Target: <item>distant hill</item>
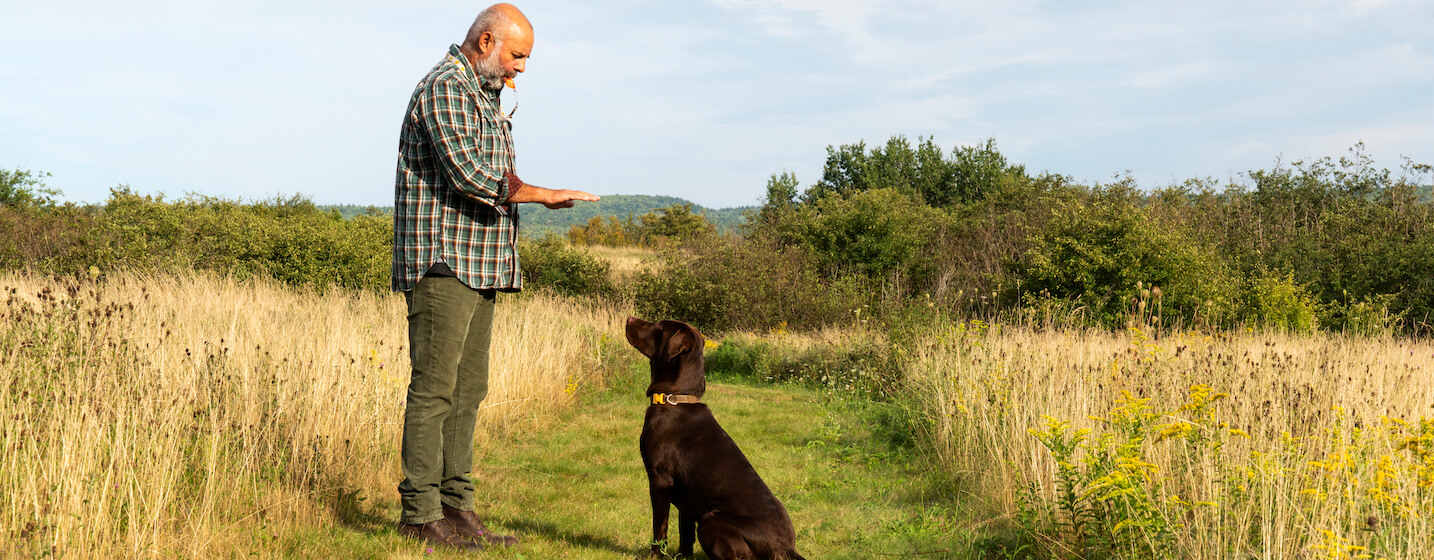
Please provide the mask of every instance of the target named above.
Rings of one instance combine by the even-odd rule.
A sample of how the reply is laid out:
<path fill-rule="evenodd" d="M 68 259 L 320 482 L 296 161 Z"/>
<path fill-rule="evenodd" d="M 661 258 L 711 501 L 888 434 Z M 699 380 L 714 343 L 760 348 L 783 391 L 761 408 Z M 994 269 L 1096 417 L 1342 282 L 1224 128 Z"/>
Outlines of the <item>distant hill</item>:
<path fill-rule="evenodd" d="M 315 205 L 318 209 L 325 212 L 336 211 L 345 219 L 350 219 L 362 215 L 391 216 L 394 208 L 390 206 L 381 207 L 375 206 L 345 205 Z"/>
<path fill-rule="evenodd" d="M 558 210 L 551 210 L 536 204 L 525 204 L 522 208 L 521 228 L 524 236 L 540 236 L 547 232 L 564 233 L 572 226 L 582 224 L 597 216 L 614 216 L 620 218 L 643 215 L 661 208 L 691 203 L 683 198 L 652 195 L 603 195 L 601 201 L 594 203 L 580 203 L 573 208 Z M 734 230 L 743 223 L 743 211 L 755 209 L 754 206 L 717 209 L 709 209 L 693 203 L 693 211 L 702 214 L 720 230 L 727 231 Z M 391 215 L 393 208 L 389 206 L 383 207 L 351 205 L 322 205 L 318 207 L 325 211 L 338 211 L 345 219 L 361 215 Z"/>
<path fill-rule="evenodd" d="M 597 216 L 614 216 L 620 218 L 643 215 L 661 208 L 691 203 L 687 200 L 675 197 L 650 195 L 603 195 L 601 201 L 594 203 L 580 203 L 573 208 L 558 210 L 551 210 L 539 205 L 525 205 L 522 210 L 522 228 L 526 235 L 539 236 L 548 231 L 564 233 L 572 226 L 582 224 Z M 694 212 L 702 214 L 720 230 L 733 230 L 743 222 L 742 211 L 755 207 L 743 207 L 720 209 L 709 209 L 693 203 Z"/>

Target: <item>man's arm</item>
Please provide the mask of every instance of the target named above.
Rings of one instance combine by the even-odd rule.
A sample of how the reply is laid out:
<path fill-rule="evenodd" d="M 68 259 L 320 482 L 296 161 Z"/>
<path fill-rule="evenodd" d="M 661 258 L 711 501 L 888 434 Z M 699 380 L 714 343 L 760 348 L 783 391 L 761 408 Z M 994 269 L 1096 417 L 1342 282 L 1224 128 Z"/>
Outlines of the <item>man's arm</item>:
<path fill-rule="evenodd" d="M 505 179 L 508 185 L 508 202 L 518 203 L 531 202 L 541 203 L 548 208 L 553 209 L 570 208 L 578 201 L 597 202 L 600 197 L 581 191 L 562 189 L 549 189 L 525 183 L 515 175 L 507 172 Z"/>
<path fill-rule="evenodd" d="M 426 103 L 420 108 L 425 127 L 451 187 L 468 197 L 489 206 L 505 204 L 513 193 L 504 175 L 489 167 L 482 156 L 480 140 L 483 134 L 479 110 L 460 85 L 445 80 L 436 80 L 431 85 Z"/>
<path fill-rule="evenodd" d="M 438 80 L 433 86 L 424 116 L 431 139 L 453 187 L 470 198 L 491 206 L 507 203 L 537 202 L 553 209 L 570 208 L 578 201 L 598 201 L 599 197 L 586 192 L 562 189 L 548 189 L 524 183 L 511 172 L 500 175 L 484 163 L 479 156 L 480 146 L 478 140 L 482 132 L 477 116 L 479 109 L 458 85 Z"/>

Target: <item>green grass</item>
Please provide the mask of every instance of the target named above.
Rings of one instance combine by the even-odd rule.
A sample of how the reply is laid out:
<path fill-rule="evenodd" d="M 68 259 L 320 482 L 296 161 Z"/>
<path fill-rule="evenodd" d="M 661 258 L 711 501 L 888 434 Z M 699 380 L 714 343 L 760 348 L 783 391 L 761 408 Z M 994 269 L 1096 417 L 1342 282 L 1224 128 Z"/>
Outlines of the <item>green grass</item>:
<path fill-rule="evenodd" d="M 981 535 L 969 499 L 949 477 L 893 441 L 882 427 L 883 405 L 848 399 L 793 385 L 770 386 L 731 380 L 710 383 L 705 400 L 791 514 L 797 533 L 798 550 L 811 559 L 876 558 L 974 558 L 971 543 Z M 485 553 L 492 558 L 630 559 L 648 548 L 651 524 L 646 482 L 638 447 L 644 411 L 645 374 L 617 381 L 613 388 L 583 396 L 579 404 L 552 418 L 531 418 L 481 449 L 475 474 L 477 510 L 493 528 L 521 536 L 519 548 Z M 459 553 L 432 552 L 397 535 L 393 528 L 398 504 L 394 495 L 349 509 L 350 525 L 282 537 L 264 545 L 282 556 L 405 557 L 464 557 Z M 676 512 L 672 511 L 670 536 L 675 550 Z"/>

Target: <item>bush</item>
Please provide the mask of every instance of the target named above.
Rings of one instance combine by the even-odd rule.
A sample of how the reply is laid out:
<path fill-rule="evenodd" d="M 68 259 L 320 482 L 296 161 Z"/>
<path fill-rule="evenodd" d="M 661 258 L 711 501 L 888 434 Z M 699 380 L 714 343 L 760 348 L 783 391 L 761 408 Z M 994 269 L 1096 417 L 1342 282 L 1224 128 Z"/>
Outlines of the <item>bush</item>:
<path fill-rule="evenodd" d="M 362 216 L 346 221 L 336 212 L 322 212 L 304 197 L 281 198 L 250 204 L 219 198 L 194 195 L 169 204 L 160 196 L 138 195 L 124 188 L 114 190 L 104 210 L 98 233 L 100 240 L 96 259 L 101 267 L 160 268 L 194 268 L 224 272 L 243 278 L 261 273 L 291 285 L 325 289 L 331 286 L 359 289 L 388 290 L 391 265 L 392 222 L 384 217 Z"/>
<path fill-rule="evenodd" d="M 83 208 L 63 206 L 43 210 L 0 206 L 0 268 L 9 270 L 28 269 L 66 273 L 77 273 L 95 264 L 95 237 L 93 233 L 99 220 L 95 213 Z"/>
<path fill-rule="evenodd" d="M 688 203 L 663 208 L 638 217 L 642 224 L 641 237 L 650 243 L 656 240 L 681 243 L 699 236 L 715 232 L 715 228 L 703 215 L 692 212 L 692 204 Z"/>
<path fill-rule="evenodd" d="M 640 239 L 639 227 L 631 217 L 621 220 L 614 216 L 594 216 L 582 225 L 573 225 L 566 234 L 568 240 L 574 244 L 589 245 L 601 245 L 613 247 L 621 247 L 639 243 Z"/>
<path fill-rule="evenodd" d="M 870 299 L 865 280 L 852 276 L 825 277 L 821 274 L 819 261 L 803 247 L 785 247 L 764 236 L 748 238 L 711 235 L 697 239 L 680 249 L 668 250 L 661 265 L 637 275 L 632 288 L 638 313 L 650 318 L 683 320 L 705 330 L 766 329 L 782 324 L 804 329 L 850 320 L 853 311 Z"/>
<path fill-rule="evenodd" d="M 1288 332 L 1307 333 L 1313 332 L 1317 326 L 1316 313 L 1316 303 L 1310 293 L 1303 287 L 1294 282 L 1292 275 L 1281 277 L 1264 276 L 1253 280 L 1247 293 L 1246 310 L 1247 323 Z"/>
<path fill-rule="evenodd" d="M 185 270 L 194 269 L 212 270 L 242 278 L 264 274 L 291 285 L 324 290 L 331 286 L 358 289 L 385 290 L 389 287 L 391 261 L 392 223 L 388 218 L 364 216 L 345 221 L 335 212 L 322 212 L 302 196 L 248 204 L 197 195 L 171 203 L 156 195 L 139 195 L 123 187 L 114 190 L 104 207 L 80 208 L 69 206 L 24 211 L 0 208 L 0 227 L 9 243 L 0 245 L 0 266 L 72 274 L 96 267 L 104 271 L 116 268 Z"/>
<path fill-rule="evenodd" d="M 661 246 L 681 243 L 699 236 L 714 233 L 717 229 L 704 215 L 693 212 L 691 203 L 661 208 L 634 218 L 631 214 L 623 220 L 613 216 L 595 216 L 583 225 L 572 226 L 566 234 L 567 238 L 574 243 L 590 245 L 624 246 L 628 245 Z"/>
<path fill-rule="evenodd" d="M 1127 192 L 1117 190 L 1098 193 L 1095 198 L 1061 205 L 1044 228 L 1034 234 L 1031 245 L 1017 270 L 1024 278 L 1024 292 L 1075 302 L 1088 308 L 1093 318 L 1106 326 L 1119 327 L 1130 315 L 1143 313 L 1166 322 L 1181 318 L 1191 321 L 1226 319 L 1233 307 L 1237 284 L 1232 273 L 1211 249 L 1186 238 L 1179 230 L 1167 229 L 1147 219 Z"/>
<path fill-rule="evenodd" d="M 608 296 L 616 292 L 610 278 L 610 265 L 582 250 L 571 247 L 562 237 L 550 233 L 535 241 L 525 241 L 520 243 L 519 253 L 525 288 L 546 288 L 567 296 Z"/>
<path fill-rule="evenodd" d="M 919 139 L 914 149 L 906 138 L 898 135 L 890 138 L 885 145 L 867 150 L 864 142 L 828 148 L 822 178 L 804 193 L 804 202 L 813 202 L 834 195 L 848 195 L 882 189 L 899 190 L 933 207 L 947 208 L 1000 198 L 1009 194 L 1019 185 L 1029 181 L 1023 166 L 1011 165 L 996 148 L 994 138 L 975 146 L 958 146 L 946 157 L 931 138 Z M 769 203 L 775 199 L 769 196 Z"/>
<path fill-rule="evenodd" d="M 0 207 L 8 207 L 14 209 L 23 209 L 53 206 L 55 202 L 54 197 L 59 195 L 60 191 L 46 186 L 43 180 L 51 176 L 49 173 L 18 169 L 11 171 L 0 169 Z"/>
<path fill-rule="evenodd" d="M 1251 188 L 1234 193 L 1233 197 L 1248 200 L 1248 213 L 1225 221 L 1246 231 L 1240 240 L 1243 246 L 1230 251 L 1251 256 L 1242 268 L 1251 277 L 1266 269 L 1287 271 L 1326 308 L 1320 323 L 1336 330 L 1364 330 L 1365 319 L 1377 315 L 1408 317 L 1407 329 L 1429 328 L 1428 317 L 1434 317 L 1434 279 L 1428 272 L 1434 265 L 1434 206 L 1421 192 L 1427 193 L 1429 166 L 1406 161 L 1400 176 L 1376 166 L 1357 144 L 1346 157 L 1317 159 L 1250 173 Z"/>
<path fill-rule="evenodd" d="M 831 195 L 803 207 L 795 218 L 794 236 L 831 270 L 844 270 L 879 278 L 895 272 L 908 273 L 931 261 L 927 250 L 948 221 L 945 214 L 898 190 L 885 188 L 844 195 Z"/>
<path fill-rule="evenodd" d="M 1353 334 L 1371 336 L 1389 335 L 1405 327 L 1406 316 L 1410 311 L 1394 306 L 1397 296 L 1393 294 L 1381 294 L 1352 297 L 1350 293 L 1345 293 L 1342 299 L 1328 302 L 1320 306 L 1318 311 L 1321 324 L 1328 325 L 1331 330 Z"/>

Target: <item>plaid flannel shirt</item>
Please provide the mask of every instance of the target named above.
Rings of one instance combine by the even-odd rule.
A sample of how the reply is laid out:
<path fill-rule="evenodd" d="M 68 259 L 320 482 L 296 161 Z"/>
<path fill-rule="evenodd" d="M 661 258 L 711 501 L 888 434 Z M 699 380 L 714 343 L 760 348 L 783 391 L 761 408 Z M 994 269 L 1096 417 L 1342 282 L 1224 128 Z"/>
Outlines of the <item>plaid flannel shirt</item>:
<path fill-rule="evenodd" d="M 410 291 L 432 264 L 442 261 L 470 288 L 518 291 L 523 287 L 516 246 L 518 222 L 517 205 L 506 201 L 510 193 L 504 175 L 515 168 L 510 123 L 500 110 L 499 91 L 483 89 L 456 44 L 449 52 L 416 86 L 406 112 L 400 135 L 395 195 L 392 290 Z"/>

